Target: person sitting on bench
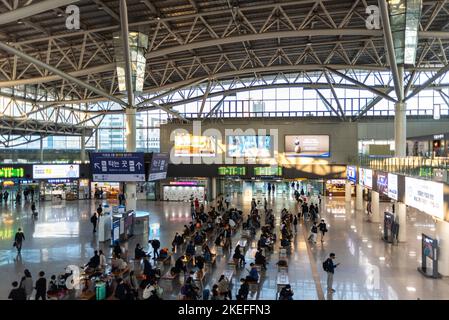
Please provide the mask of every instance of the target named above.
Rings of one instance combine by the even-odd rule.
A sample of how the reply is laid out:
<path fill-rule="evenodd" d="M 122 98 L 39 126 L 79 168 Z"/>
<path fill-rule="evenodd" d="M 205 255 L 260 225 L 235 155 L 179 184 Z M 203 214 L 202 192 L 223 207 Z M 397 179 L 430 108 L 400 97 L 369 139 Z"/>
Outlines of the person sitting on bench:
<path fill-rule="evenodd" d="M 250 265 L 251 269 L 249 271 L 249 275 L 246 277 L 247 281 L 252 282 L 258 282 L 259 278 L 259 274 L 256 267 L 254 263 L 251 263 Z"/>
<path fill-rule="evenodd" d="M 200 245 L 202 244 L 204 239 L 203 239 L 202 235 L 197 232 L 196 233 L 194 239 L 195 246 L 196 245 Z"/>
<path fill-rule="evenodd" d="M 255 264 L 260 265 L 261 265 L 264 270 L 266 270 L 266 257 L 262 254 L 262 250 L 259 249 L 256 253 L 255 256 Z"/>
<path fill-rule="evenodd" d="M 212 260 L 212 254 L 208 245 L 206 243 L 205 246 L 203 248 L 203 256 L 205 261 L 207 262 L 211 262 Z"/>
<path fill-rule="evenodd" d="M 135 260 L 139 260 L 146 256 L 147 256 L 147 254 L 143 249 L 139 243 L 137 243 L 135 249 Z"/>
<path fill-rule="evenodd" d="M 186 255 L 191 257 L 194 256 L 195 256 L 195 247 L 193 243 L 193 241 L 190 241 L 186 249 Z"/>
<path fill-rule="evenodd" d="M 244 255 L 241 252 L 241 246 L 239 245 L 237 245 L 235 249 L 234 256 L 233 254 L 233 259 L 234 259 L 238 260 L 238 264 L 240 264 L 240 266 L 244 266 L 242 265 L 246 264 Z"/>
<path fill-rule="evenodd" d="M 94 255 L 85 266 L 85 267 L 89 268 L 87 270 L 91 272 L 92 272 L 96 269 L 99 268 L 100 264 L 100 258 L 96 249 L 94 252 Z"/>

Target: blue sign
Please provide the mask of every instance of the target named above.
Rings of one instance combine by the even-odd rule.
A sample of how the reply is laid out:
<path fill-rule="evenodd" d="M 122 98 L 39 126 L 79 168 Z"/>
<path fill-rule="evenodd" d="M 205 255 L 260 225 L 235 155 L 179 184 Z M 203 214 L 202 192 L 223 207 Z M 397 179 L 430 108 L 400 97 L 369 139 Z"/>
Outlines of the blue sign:
<path fill-rule="evenodd" d="M 351 181 L 355 183 L 357 183 L 357 167 L 353 166 L 347 166 L 347 180 Z"/>
<path fill-rule="evenodd" d="M 144 153 L 90 153 L 90 160 L 93 177 L 93 181 L 104 182 L 136 182 L 145 181 Z"/>
<path fill-rule="evenodd" d="M 149 175 L 148 181 L 153 181 L 165 179 L 167 177 L 167 173 L 169 158 L 169 154 L 167 153 L 153 153 Z"/>

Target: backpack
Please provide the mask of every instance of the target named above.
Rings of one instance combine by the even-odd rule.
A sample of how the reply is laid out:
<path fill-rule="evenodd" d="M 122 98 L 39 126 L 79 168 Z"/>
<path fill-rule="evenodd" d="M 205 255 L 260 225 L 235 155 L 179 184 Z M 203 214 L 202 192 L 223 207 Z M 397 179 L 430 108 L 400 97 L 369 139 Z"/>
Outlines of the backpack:
<path fill-rule="evenodd" d="M 95 222 L 95 215 L 92 215 L 90 219 L 90 222 L 93 223 Z"/>
<path fill-rule="evenodd" d="M 323 263 L 323 270 L 326 272 L 330 271 L 329 270 L 329 261 L 327 258 Z"/>

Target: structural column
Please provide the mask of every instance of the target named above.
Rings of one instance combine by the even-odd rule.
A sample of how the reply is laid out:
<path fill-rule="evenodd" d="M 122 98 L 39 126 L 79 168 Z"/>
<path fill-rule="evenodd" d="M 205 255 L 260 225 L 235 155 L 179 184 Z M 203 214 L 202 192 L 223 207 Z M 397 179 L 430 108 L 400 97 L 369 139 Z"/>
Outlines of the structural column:
<path fill-rule="evenodd" d="M 395 103 L 395 117 L 394 121 L 395 135 L 395 157 L 406 157 L 406 103 L 402 102 Z"/>
<path fill-rule="evenodd" d="M 436 237 L 438 241 L 439 249 L 439 254 L 438 265 L 439 273 L 444 276 L 449 276 L 449 223 L 447 222 L 438 220 L 436 223 Z"/>
<path fill-rule="evenodd" d="M 395 213 L 397 217 L 397 221 L 399 224 L 399 228 L 398 241 L 401 242 L 406 242 L 406 222 L 407 224 L 406 217 L 406 206 L 404 203 L 400 202 L 396 202 L 395 205 Z"/>
<path fill-rule="evenodd" d="M 41 163 L 45 162 L 43 161 L 44 157 L 43 146 L 43 137 L 41 137 L 40 142 L 40 150 L 39 159 L 40 163 Z"/>
<path fill-rule="evenodd" d="M 380 214 L 379 197 L 379 193 L 375 191 L 372 191 L 371 194 L 371 206 L 372 214 L 371 221 L 375 223 L 379 223 L 380 221 Z"/>
<path fill-rule="evenodd" d="M 345 201 L 347 202 L 351 202 L 352 198 L 352 186 L 350 182 L 348 181 L 346 181 L 345 186 Z"/>
<path fill-rule="evenodd" d="M 359 184 L 357 184 L 356 187 L 356 210 L 363 210 L 363 187 Z"/>
<path fill-rule="evenodd" d="M 137 134 L 136 129 L 136 109 L 129 106 L 126 110 L 126 152 L 136 152 L 136 138 Z M 137 196 L 136 192 L 137 188 L 137 184 L 134 182 L 125 182 L 125 192 L 126 204 L 127 210 L 135 210 L 136 208 Z"/>
<path fill-rule="evenodd" d="M 83 133 L 80 139 L 81 143 L 81 149 L 80 153 L 81 163 L 83 163 L 84 164 L 86 160 L 86 156 L 85 147 L 86 146 L 85 139 L 85 132 L 83 129 Z"/>
<path fill-rule="evenodd" d="M 213 202 L 217 197 L 217 180 L 214 176 L 211 180 L 211 183 L 212 199 L 210 199 L 210 202 Z"/>

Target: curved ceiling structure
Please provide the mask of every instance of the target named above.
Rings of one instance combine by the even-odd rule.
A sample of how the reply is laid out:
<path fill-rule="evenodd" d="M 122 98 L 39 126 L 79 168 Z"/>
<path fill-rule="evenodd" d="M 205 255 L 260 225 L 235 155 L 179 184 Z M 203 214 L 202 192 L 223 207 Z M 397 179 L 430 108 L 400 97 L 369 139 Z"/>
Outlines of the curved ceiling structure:
<path fill-rule="evenodd" d="M 149 40 L 143 96 L 139 98 L 141 110 L 156 107 L 145 102 L 181 89 L 200 86 L 206 91 L 223 82 L 243 78 L 260 79 L 294 73 L 318 73 L 323 81 L 318 87 L 331 89 L 342 85 L 348 81 L 355 87 L 370 90 L 361 80 L 354 76 L 354 69 L 369 72 L 389 72 L 388 56 L 385 48 L 384 29 L 371 30 L 366 27 L 366 7 L 379 4 L 376 0 L 299 0 L 295 1 L 281 0 L 155 0 L 127 0 L 129 30 L 148 34 Z M 114 56 L 113 33 L 120 30 L 120 6 L 118 0 L 40 0 L 22 1 L 0 0 L 0 88 L 9 88 L 13 98 L 15 89 L 25 85 L 48 91 L 52 97 L 29 97 L 37 109 L 70 106 L 82 112 L 91 108 L 82 106 L 104 101 L 122 102 L 125 97 L 119 92 Z M 448 64 L 449 30 L 449 4 L 445 1 L 423 1 L 416 64 L 406 68 L 407 90 L 423 90 L 413 83 L 421 72 L 441 71 Z M 72 4 L 80 8 L 80 30 L 68 30 L 66 26 L 66 6 Z M 391 81 L 386 81 L 385 86 L 371 91 L 383 98 L 395 100 L 394 92 L 390 91 Z M 116 107 L 97 110 L 103 113 L 123 111 Z M 258 81 L 254 86 L 261 87 L 274 85 Z M 13 54 L 20 51 L 25 57 Z M 167 104 L 164 108 L 170 108 L 175 104 Z M 203 99 L 208 93 L 194 99 Z M 228 94 L 224 88 L 220 94 Z"/>

